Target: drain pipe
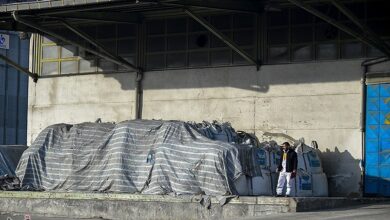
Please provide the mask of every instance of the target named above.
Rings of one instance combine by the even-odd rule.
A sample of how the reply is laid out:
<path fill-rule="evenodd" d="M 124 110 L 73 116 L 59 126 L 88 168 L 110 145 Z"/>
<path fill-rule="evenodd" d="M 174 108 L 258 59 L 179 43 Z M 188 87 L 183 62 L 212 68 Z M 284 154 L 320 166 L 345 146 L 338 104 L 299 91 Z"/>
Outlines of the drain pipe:
<path fill-rule="evenodd" d="M 142 114 L 143 96 L 143 89 L 142 87 L 143 73 L 144 75 L 143 71 L 138 71 L 136 75 L 135 84 L 135 91 L 136 95 L 135 100 L 135 110 L 136 108 L 135 117 L 137 119 L 142 119 Z"/>
<path fill-rule="evenodd" d="M 367 108 L 366 110 L 367 94 L 367 87 L 366 83 L 367 79 L 367 74 L 369 71 L 369 66 L 389 61 L 390 59 L 390 58 L 385 56 L 383 57 L 375 58 L 366 60 L 362 62 L 361 67 L 362 65 L 362 75 L 361 82 L 362 86 L 361 87 L 362 93 L 361 114 L 361 123 L 360 127 L 362 142 L 362 158 L 361 169 L 362 169 L 361 173 L 362 191 L 363 196 L 365 196 L 365 192 L 364 194 L 365 188 L 365 175 L 366 171 L 365 166 L 366 156 L 365 158 L 366 148 L 366 144 L 365 140 L 366 132 L 366 114 Z"/>
<path fill-rule="evenodd" d="M 366 146 L 365 138 L 366 134 L 366 108 L 367 92 L 366 77 L 368 70 L 368 66 L 363 64 L 365 63 L 363 61 L 362 66 L 363 72 L 362 70 L 361 85 L 362 98 L 361 109 L 361 123 L 360 128 L 361 134 L 362 148 L 362 152 L 361 173 L 361 180 L 362 194 L 364 197 L 365 187 L 365 160 L 366 160 L 365 156 Z"/>

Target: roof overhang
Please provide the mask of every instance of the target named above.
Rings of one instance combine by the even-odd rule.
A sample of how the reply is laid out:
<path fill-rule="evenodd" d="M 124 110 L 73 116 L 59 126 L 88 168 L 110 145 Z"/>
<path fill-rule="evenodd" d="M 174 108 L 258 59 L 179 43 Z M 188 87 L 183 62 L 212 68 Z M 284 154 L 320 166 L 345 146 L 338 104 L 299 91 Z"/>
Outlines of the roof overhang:
<path fill-rule="evenodd" d="M 287 6 L 295 6 L 301 8 L 327 22 L 341 30 L 353 36 L 357 39 L 380 50 L 386 55 L 390 57 L 390 46 L 372 32 L 363 24 L 342 4 L 346 2 L 356 2 L 361 0 L 345 0 L 341 1 L 331 0 L 81 0 L 47 0 L 43 1 L 29 1 L 10 4 L 0 5 L 0 30 L 8 30 L 39 33 L 43 34 L 50 35 L 62 41 L 81 47 L 86 43 L 95 47 L 91 48 L 83 48 L 99 54 L 99 56 L 118 64 L 142 73 L 140 69 L 118 57 L 112 54 L 107 53 L 103 48 L 82 32 L 78 27 L 79 24 L 114 23 L 141 23 L 146 19 L 152 19 L 157 17 L 180 16 L 189 16 L 193 18 L 232 48 L 250 62 L 259 66 L 260 62 L 251 58 L 232 41 L 225 36 L 200 16 L 204 13 L 218 13 L 230 11 L 259 14 L 265 11 L 272 11 Z M 316 9 L 317 4 L 324 4 L 329 5 L 338 9 L 356 25 L 360 31 L 356 31 Z M 59 27 L 65 28 L 77 36 L 78 39 L 82 38 L 84 42 L 78 42 L 73 40 L 64 34 L 58 31 Z"/>
<path fill-rule="evenodd" d="M 91 23 L 140 23 L 145 19 L 152 19 L 156 17 L 178 16 L 179 15 L 187 16 L 183 8 L 190 8 L 197 13 L 217 13 L 227 11 L 236 11 L 248 13 L 261 13 L 264 9 L 264 4 L 268 1 L 260 0 L 223 0 L 223 4 L 218 0 L 82 0 L 54 0 L 32 1 L 25 0 L 27 2 L 22 2 L 0 5 L 0 30 L 5 30 L 31 32 L 40 33 L 40 31 L 19 22 L 16 22 L 12 16 L 12 12 L 17 12 L 20 17 L 24 18 L 43 26 L 56 26 L 61 25 L 60 21 L 64 19 L 73 24 L 82 23 L 86 24 Z"/>
<path fill-rule="evenodd" d="M 18 31 L 38 33 L 48 35 L 68 44 L 72 44 L 107 60 L 139 73 L 142 69 L 109 52 L 91 37 L 84 33 L 82 29 L 79 25 L 83 25 L 105 23 L 141 23 L 146 19 L 152 19 L 155 17 L 179 16 L 178 15 L 188 16 L 190 8 L 193 16 L 197 16 L 196 13 L 216 13 L 228 11 L 236 11 L 248 13 L 259 13 L 263 12 L 265 0 L 223 0 L 223 4 L 218 0 L 87 0 L 83 1 L 69 0 L 51 0 L 49 1 L 41 1 L 25 2 L 13 4 L 8 4 L 0 6 L 0 29 Z M 243 54 L 244 58 L 258 66 L 259 62 L 250 57 L 232 41 L 222 34 L 215 34 L 240 54 Z M 215 29 L 206 21 L 201 23 L 208 29 Z M 59 28 L 67 29 L 66 32 L 60 30 Z"/>

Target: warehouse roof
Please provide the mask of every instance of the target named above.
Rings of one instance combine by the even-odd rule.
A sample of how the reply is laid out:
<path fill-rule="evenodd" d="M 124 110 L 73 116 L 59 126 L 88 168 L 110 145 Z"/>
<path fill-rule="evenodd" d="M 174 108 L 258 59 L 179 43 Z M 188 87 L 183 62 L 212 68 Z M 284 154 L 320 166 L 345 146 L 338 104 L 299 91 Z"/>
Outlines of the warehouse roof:
<path fill-rule="evenodd" d="M 40 9 L 57 8 L 61 7 L 78 6 L 92 5 L 92 4 L 108 2 L 113 2 L 116 0 L 81 0 L 83 1 L 77 0 L 21 0 L 14 3 L 4 4 L 0 6 L 0 12 L 6 12 L 20 10 L 31 10 Z"/>
<path fill-rule="evenodd" d="M 377 49 L 390 58 L 390 46 L 379 36 L 363 23 L 358 18 L 344 3 L 349 2 L 356 2 L 360 0 L 331 1 L 327 0 L 44 0 L 40 1 L 22 0 L 17 3 L 0 5 L 0 30 L 7 30 L 32 32 L 49 35 L 61 41 L 81 47 L 86 44 L 67 38 L 58 28 L 63 27 L 97 48 L 85 48 L 91 52 L 131 70 L 143 71 L 133 65 L 111 54 L 107 56 L 100 53 L 103 49 L 81 30 L 76 26 L 81 23 L 100 23 L 104 22 L 119 23 L 140 23 L 145 19 L 164 16 L 176 16 L 183 15 L 191 17 L 225 43 L 236 52 L 252 64 L 259 66 L 260 62 L 246 52 L 202 17 L 201 12 L 215 12 L 234 11 L 259 14 L 265 11 L 280 11 L 287 4 L 301 8 L 323 20 L 364 43 Z M 337 9 L 352 22 L 358 28 L 353 28 L 339 21 L 330 15 L 318 9 L 318 4 L 327 5 Z"/>

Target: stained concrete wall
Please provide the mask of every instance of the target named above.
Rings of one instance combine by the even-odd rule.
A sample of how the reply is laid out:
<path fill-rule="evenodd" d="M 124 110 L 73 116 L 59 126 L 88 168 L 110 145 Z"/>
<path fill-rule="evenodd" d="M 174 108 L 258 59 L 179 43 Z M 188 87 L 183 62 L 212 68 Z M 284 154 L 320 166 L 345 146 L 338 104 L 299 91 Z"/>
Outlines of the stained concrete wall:
<path fill-rule="evenodd" d="M 35 83 L 30 80 L 29 88 L 28 115 L 28 144 L 30 144 L 40 132 L 49 125 L 60 123 L 72 123 L 91 122 L 95 121 L 99 118 L 107 122 L 114 122 L 126 120 L 134 118 L 135 104 L 134 82 L 135 74 L 111 74 L 109 75 L 98 74 L 94 75 L 83 75 L 72 77 L 46 78 L 39 79 L 38 83 Z"/>
<path fill-rule="evenodd" d="M 262 136 L 263 132 L 275 132 L 287 134 L 297 139 L 303 137 L 308 142 L 316 140 L 322 153 L 324 168 L 328 175 L 332 195 L 339 196 L 353 194 L 357 195 L 360 191 L 360 172 L 359 163 L 362 156 L 362 141 L 360 129 L 361 111 L 361 60 L 352 60 L 348 61 L 338 61 L 264 66 L 258 71 L 253 66 L 195 69 L 146 72 L 144 82 L 143 119 L 171 119 L 199 121 L 210 120 L 229 121 L 237 129 L 255 133 L 261 140 L 278 139 Z M 30 82 L 29 113 L 29 137 L 31 142 L 40 130 L 51 124 L 60 122 L 73 123 L 95 120 L 100 117 L 105 121 L 119 121 L 134 118 L 134 74 L 125 73 L 112 75 L 90 75 L 42 79 L 36 84 Z"/>
<path fill-rule="evenodd" d="M 3 214 L 28 214 L 33 215 L 31 219 L 40 219 L 39 216 L 50 217 L 61 217 L 69 219 L 103 219 L 136 220 L 153 220 L 157 219 L 166 220 L 180 220 L 184 219 L 188 220 L 209 219 L 215 220 L 220 219 L 230 219 L 247 218 L 272 214 L 292 212 L 296 212 L 298 207 L 303 205 L 304 202 L 290 198 L 256 197 L 246 197 L 234 198 L 222 206 L 216 198 L 212 197 L 208 197 L 209 201 L 205 201 L 201 197 L 195 196 L 175 196 L 125 194 L 91 193 L 60 193 L 28 192 L 6 193 L 0 192 L 0 220 Z"/>
<path fill-rule="evenodd" d="M 361 60 L 347 61 L 262 66 L 259 72 L 253 67 L 240 67 L 188 70 L 153 72 L 147 74 L 144 83 L 144 118 L 194 120 L 194 121 L 211 120 L 230 121 L 236 129 L 254 132 L 261 140 L 270 138 L 261 136 L 263 132 L 284 133 L 297 139 L 303 137 L 308 142 L 316 139 L 323 154 L 324 167 L 329 177 L 332 195 L 346 195 L 352 193 L 357 194 L 359 190 L 360 174 L 359 161 L 362 157 L 362 142 L 360 128 L 360 119 L 362 94 L 361 93 Z"/>

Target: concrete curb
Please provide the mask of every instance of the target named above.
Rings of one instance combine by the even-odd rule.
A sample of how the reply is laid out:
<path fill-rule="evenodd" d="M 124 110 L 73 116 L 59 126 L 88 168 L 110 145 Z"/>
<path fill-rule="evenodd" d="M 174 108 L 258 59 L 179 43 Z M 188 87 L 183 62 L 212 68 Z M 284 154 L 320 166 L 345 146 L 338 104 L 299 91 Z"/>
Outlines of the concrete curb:
<path fill-rule="evenodd" d="M 216 198 L 211 198 L 209 208 L 202 206 L 196 196 L 183 196 L 177 197 L 161 195 L 146 195 L 111 193 L 60 193 L 38 192 L 0 192 L 0 213 L 13 214 L 21 215 L 26 214 L 49 217 L 60 217 L 76 219 L 81 218 L 122 219 L 219 219 L 245 217 L 253 217 L 280 213 L 310 211 L 321 209 L 327 209 L 344 207 L 350 205 L 354 205 L 390 201 L 390 199 L 375 199 L 367 198 L 359 199 L 337 198 L 286 198 L 264 197 L 240 197 L 232 199 L 228 204 L 221 206 Z"/>

